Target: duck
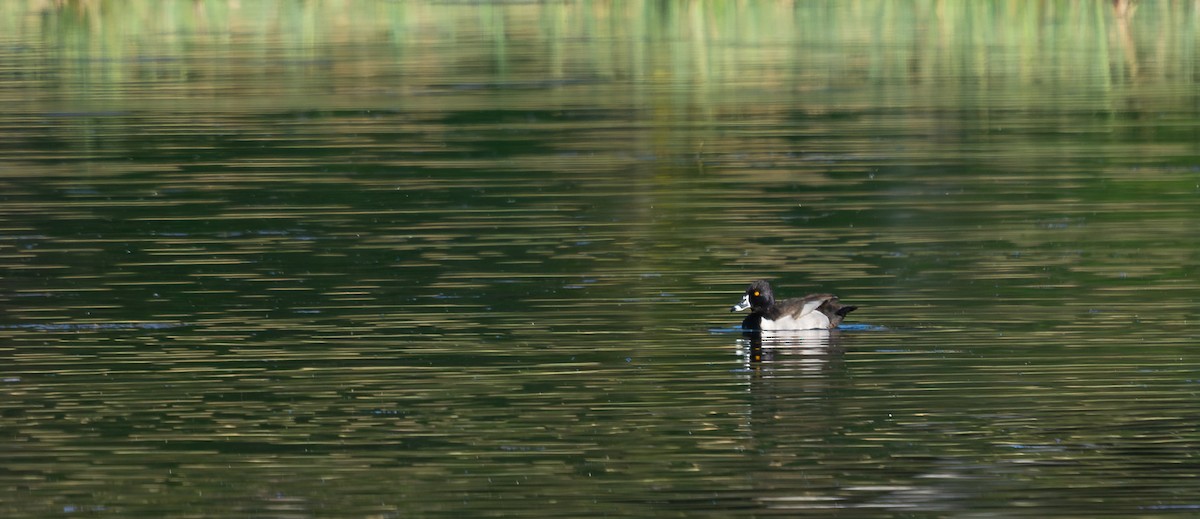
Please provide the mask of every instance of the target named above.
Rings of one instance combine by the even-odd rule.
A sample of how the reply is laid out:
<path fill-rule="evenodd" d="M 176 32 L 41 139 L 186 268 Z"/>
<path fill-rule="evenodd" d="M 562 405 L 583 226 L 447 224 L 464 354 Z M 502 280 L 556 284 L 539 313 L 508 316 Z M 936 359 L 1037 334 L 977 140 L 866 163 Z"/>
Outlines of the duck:
<path fill-rule="evenodd" d="M 775 300 L 771 286 L 766 280 L 758 280 L 753 282 L 745 292 L 741 301 L 731 307 L 730 311 L 735 312 L 750 309 L 751 313 L 742 321 L 742 329 L 756 331 L 830 329 L 837 328 L 846 315 L 859 307 L 840 304 L 838 297 L 832 294 L 812 294 L 799 298 Z"/>

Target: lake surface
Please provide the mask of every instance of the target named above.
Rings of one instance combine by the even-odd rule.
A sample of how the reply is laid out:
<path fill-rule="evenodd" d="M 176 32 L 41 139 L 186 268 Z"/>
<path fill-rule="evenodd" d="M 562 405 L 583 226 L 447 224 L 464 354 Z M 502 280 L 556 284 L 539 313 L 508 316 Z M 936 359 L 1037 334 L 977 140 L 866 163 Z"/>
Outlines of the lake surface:
<path fill-rule="evenodd" d="M 1200 278 L 1200 10 L 1182 2 L 657 2 L 130 2 L 115 3 L 14 1 L 0 4 L 0 411 L 0 516 L 271 517 L 673 516 L 908 517 L 1191 516 L 1200 508 Z M 832 291 L 859 308 L 841 331 L 743 337 L 728 309 L 757 278 L 770 278 L 782 297 Z"/>

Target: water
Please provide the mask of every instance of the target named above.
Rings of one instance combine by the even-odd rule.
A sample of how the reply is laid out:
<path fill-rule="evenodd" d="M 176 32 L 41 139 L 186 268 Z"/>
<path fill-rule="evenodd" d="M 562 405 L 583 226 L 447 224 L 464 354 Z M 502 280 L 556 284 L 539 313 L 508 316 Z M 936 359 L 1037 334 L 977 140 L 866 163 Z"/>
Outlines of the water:
<path fill-rule="evenodd" d="M 1200 358 L 1194 351 L 1200 161 L 1195 6 L 1174 4 L 964 3 L 907 2 L 500 4 L 329 2 L 132 2 L 113 9 L 14 1 L 0 7 L 0 293 L 0 424 L 5 440 L 0 509 L 5 518 L 87 514 L 133 517 L 228 516 L 999 516 L 1192 515 L 1198 507 Z M 744 337 L 728 307 L 757 278 L 770 278 L 782 297 L 826 290 L 859 307 L 842 330 Z"/>

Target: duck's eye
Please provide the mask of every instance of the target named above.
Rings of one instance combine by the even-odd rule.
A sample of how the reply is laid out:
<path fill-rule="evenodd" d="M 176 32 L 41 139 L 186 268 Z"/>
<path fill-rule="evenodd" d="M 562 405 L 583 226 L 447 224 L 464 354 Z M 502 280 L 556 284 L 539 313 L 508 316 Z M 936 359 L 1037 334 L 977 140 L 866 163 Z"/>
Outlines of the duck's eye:
<path fill-rule="evenodd" d="M 752 295 L 755 297 L 759 297 L 761 295 L 759 291 L 754 291 Z"/>

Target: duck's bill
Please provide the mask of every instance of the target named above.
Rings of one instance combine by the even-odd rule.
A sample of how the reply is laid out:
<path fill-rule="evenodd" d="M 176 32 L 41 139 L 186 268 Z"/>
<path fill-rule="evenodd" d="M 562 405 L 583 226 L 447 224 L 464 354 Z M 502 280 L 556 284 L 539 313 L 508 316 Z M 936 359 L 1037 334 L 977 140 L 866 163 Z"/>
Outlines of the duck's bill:
<path fill-rule="evenodd" d="M 751 306 L 749 294 L 743 296 L 741 301 L 731 307 L 730 312 L 736 312 L 744 310 Z"/>

